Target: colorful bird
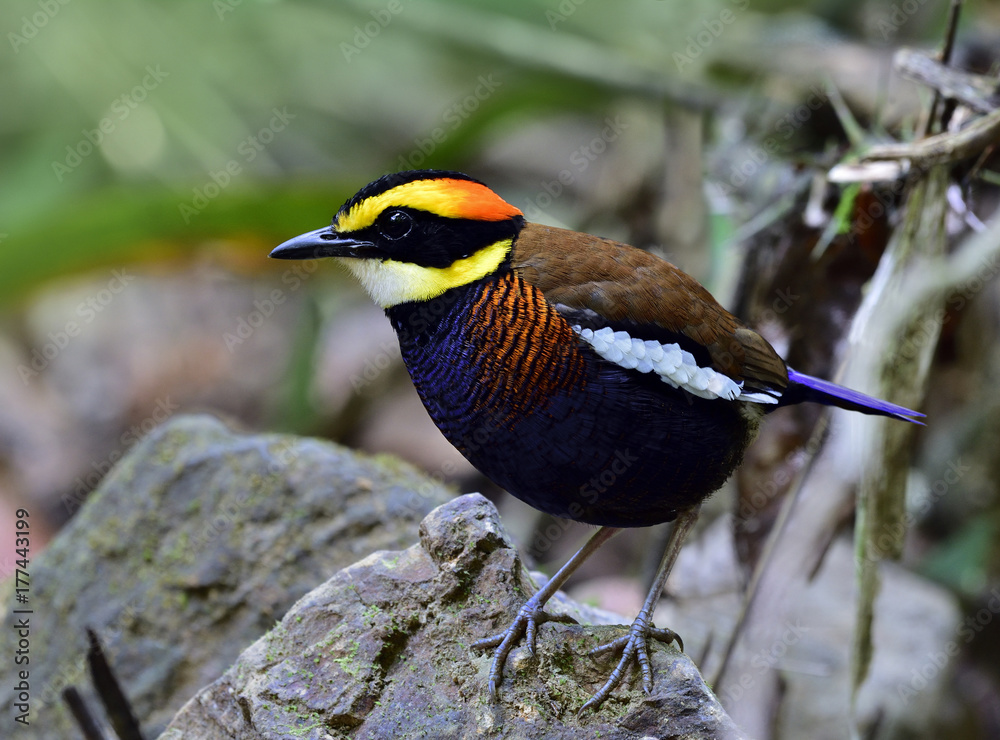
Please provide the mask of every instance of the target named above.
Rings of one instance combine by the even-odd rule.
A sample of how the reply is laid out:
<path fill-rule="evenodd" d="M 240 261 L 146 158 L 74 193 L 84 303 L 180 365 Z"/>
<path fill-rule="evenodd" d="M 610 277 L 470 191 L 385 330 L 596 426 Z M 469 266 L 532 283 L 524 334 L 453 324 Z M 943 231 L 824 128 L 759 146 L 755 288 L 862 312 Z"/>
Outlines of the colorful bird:
<path fill-rule="evenodd" d="M 647 648 L 649 638 L 681 641 L 673 631 L 653 627 L 650 617 L 676 555 L 705 498 L 722 486 L 740 462 L 765 413 L 782 406 L 808 401 L 913 422 L 922 414 L 792 370 L 764 338 L 721 307 L 703 286 L 668 262 L 639 249 L 596 236 L 526 222 L 521 212 L 479 181 L 458 172 L 424 170 L 389 174 L 365 186 L 339 209 L 331 225 L 291 239 L 272 251 L 270 257 L 285 259 L 337 258 L 385 311 L 397 335 L 405 364 L 429 415 L 448 440 L 482 473 L 519 499 L 548 514 L 602 527 L 539 592 L 528 600 L 507 630 L 475 643 L 478 648 L 495 648 L 488 689 L 495 699 L 507 655 L 523 635 L 533 653 L 537 626 L 547 618 L 542 606 L 588 556 L 620 530 L 677 520 L 648 596 L 627 635 L 594 651 L 622 650 L 621 659 L 606 683 L 583 708 L 600 705 L 638 661 L 647 693 L 653 688 Z"/>

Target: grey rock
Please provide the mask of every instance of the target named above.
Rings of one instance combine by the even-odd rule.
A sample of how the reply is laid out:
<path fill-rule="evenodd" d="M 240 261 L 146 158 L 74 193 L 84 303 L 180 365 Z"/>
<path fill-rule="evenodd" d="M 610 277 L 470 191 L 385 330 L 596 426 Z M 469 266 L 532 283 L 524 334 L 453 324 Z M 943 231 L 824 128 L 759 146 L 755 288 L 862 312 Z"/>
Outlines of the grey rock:
<path fill-rule="evenodd" d="M 425 514 L 453 494 L 407 465 L 389 457 L 369 458 L 325 442 L 282 435 L 242 436 L 208 416 L 175 417 L 138 444 L 108 475 L 77 516 L 31 564 L 30 726 L 17 728 L 20 738 L 76 737 L 79 733 L 59 695 L 66 686 L 77 686 L 96 707 L 85 663 L 85 627 L 94 628 L 149 738 L 157 735 L 186 700 L 202 687 L 220 677 L 245 647 L 266 632 L 298 599 L 339 570 L 374 550 L 406 547 L 416 540 L 418 524 Z M 0 630 L 0 653 L 13 656 L 17 635 L 13 629 Z M 0 706 L 12 706 L 14 681 L 0 682 Z M 3 605 L 14 604 L 11 579 L 0 590 Z"/>
<path fill-rule="evenodd" d="M 301 599 L 272 631 L 248 648 L 225 674 L 190 700 L 169 725 L 160 740 L 384 738 L 457 738 L 478 736 L 512 738 L 718 738 L 741 737 L 688 658 L 672 646 L 653 644 L 650 655 L 656 681 L 651 696 L 643 694 L 637 672 L 597 711 L 578 714 L 581 705 L 604 683 L 614 659 L 587 657 L 588 649 L 624 633 L 625 628 L 547 622 L 540 626 L 536 658 L 521 646 L 510 655 L 498 704 L 488 700 L 486 685 L 491 656 L 472 651 L 469 644 L 506 626 L 534 588 L 492 504 L 478 494 L 468 494 L 433 510 L 420 525 L 420 543 L 404 551 L 379 551 L 344 569 Z M 557 609 L 580 616 L 574 603 L 561 597 Z"/>

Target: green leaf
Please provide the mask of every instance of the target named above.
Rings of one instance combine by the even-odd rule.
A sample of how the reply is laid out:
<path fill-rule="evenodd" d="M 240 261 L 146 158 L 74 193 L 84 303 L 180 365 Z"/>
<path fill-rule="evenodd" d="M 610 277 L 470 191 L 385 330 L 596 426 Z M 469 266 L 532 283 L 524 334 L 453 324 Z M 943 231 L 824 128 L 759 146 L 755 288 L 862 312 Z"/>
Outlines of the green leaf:
<path fill-rule="evenodd" d="M 110 268 L 191 255 L 212 240 L 226 239 L 237 249 L 256 255 L 264 267 L 269 248 L 298 233 L 323 226 L 355 187 L 353 183 L 344 187 L 329 186 L 310 189 L 271 187 L 229 193 L 225 191 L 194 214 L 182 211 L 182 206 L 195 208 L 193 192 L 179 194 L 162 188 L 110 189 L 76 200 L 73 204 L 60 208 L 57 216 L 13 227 L 3 240 L 0 252 L 0 305 L 10 305 L 51 280 L 101 268 Z"/>

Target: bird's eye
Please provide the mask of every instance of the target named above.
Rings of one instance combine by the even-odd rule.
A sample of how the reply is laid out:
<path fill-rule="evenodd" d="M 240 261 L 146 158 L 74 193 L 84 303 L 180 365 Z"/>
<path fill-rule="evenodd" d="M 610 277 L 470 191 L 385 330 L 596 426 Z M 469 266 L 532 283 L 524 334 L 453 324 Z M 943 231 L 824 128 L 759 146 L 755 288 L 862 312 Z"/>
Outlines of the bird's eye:
<path fill-rule="evenodd" d="M 412 216 L 404 211 L 400 210 L 390 210 L 383 214 L 379 219 L 379 232 L 385 237 L 393 240 L 397 240 L 403 238 L 411 231 L 413 224 Z"/>

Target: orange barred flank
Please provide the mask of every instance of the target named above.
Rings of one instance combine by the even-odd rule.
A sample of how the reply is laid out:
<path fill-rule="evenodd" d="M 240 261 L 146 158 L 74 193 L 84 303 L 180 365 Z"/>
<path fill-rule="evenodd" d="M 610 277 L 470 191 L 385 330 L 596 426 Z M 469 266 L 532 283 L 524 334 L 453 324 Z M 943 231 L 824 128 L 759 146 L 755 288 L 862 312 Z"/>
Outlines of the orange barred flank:
<path fill-rule="evenodd" d="M 569 325 L 545 299 L 539 290 L 511 272 L 497 284 L 486 283 L 467 314 L 466 325 L 472 336 L 476 337 L 480 372 L 486 384 L 498 384 L 494 391 L 514 401 L 509 412 L 510 419 L 515 420 L 534 405 L 544 406 L 546 401 L 570 391 L 580 391 L 586 383 L 585 359 L 578 347 L 578 338 Z"/>

